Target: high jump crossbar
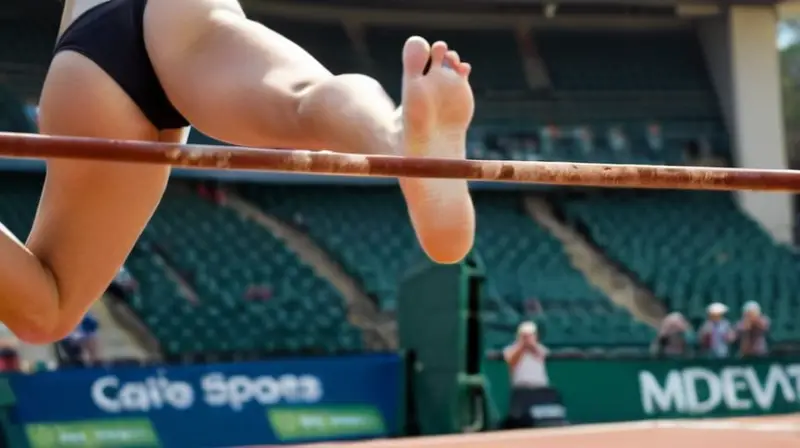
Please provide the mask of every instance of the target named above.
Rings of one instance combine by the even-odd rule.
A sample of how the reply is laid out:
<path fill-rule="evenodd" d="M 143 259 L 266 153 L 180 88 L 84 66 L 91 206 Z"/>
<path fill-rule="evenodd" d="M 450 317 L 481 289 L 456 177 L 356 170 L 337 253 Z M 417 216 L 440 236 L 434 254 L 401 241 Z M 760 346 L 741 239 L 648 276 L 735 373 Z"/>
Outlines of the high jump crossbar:
<path fill-rule="evenodd" d="M 64 137 L 17 133 L 0 133 L 0 157 L 36 159 L 62 159 L 169 165 L 174 167 L 208 169 L 264 171 L 324 175 L 402 178 L 439 178 L 587 187 L 705 190 L 742 190 L 800 192 L 800 171 L 705 167 L 492 160 L 474 160 L 347 154 L 322 151 L 265 149 L 244 147 L 163 143 L 76 137 Z"/>

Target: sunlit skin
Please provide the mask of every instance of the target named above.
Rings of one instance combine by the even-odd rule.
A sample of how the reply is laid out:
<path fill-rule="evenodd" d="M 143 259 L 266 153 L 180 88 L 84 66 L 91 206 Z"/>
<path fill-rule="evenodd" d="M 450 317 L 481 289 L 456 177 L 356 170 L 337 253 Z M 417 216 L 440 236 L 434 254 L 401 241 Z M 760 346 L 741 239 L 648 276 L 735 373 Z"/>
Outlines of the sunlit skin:
<path fill-rule="evenodd" d="M 472 68 L 442 41 L 430 44 L 421 37 L 410 37 L 403 49 L 403 107 L 398 109 L 375 79 L 355 74 L 333 75 L 302 48 L 256 22 L 248 20 L 237 0 L 148 0 L 144 16 L 145 44 L 156 72 L 173 105 L 200 131 L 220 140 L 241 145 L 376 154 L 465 158 L 466 130 L 473 116 L 474 102 L 468 77 Z M 48 160 L 45 186 L 29 239 L 23 244 L 6 231 L 0 235 L 0 319 L 25 342 L 45 343 L 60 339 L 73 329 L 93 302 L 100 297 L 132 249 L 163 195 L 171 170 L 165 166 L 59 160 Z M 151 141 L 184 142 L 188 129 L 157 130 L 112 78 L 85 56 L 64 50 L 54 56 L 41 93 L 39 124 L 43 134 Z M 424 250 L 435 261 L 445 263 L 459 262 L 473 245 L 475 222 L 474 209 L 464 180 L 402 179 L 400 183 L 414 228 Z M 101 0 L 66 0 L 60 30 L 64 29 Z M 423 70 L 430 59 L 432 69 L 423 76 Z"/>

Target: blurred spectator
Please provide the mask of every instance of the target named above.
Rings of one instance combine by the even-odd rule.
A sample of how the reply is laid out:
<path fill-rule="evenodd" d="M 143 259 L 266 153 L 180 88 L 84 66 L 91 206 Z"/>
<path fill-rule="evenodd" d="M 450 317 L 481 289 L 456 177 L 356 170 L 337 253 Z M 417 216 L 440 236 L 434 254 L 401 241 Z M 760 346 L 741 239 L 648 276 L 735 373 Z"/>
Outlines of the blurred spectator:
<path fill-rule="evenodd" d="M 686 355 L 693 336 L 691 326 L 682 314 L 678 312 L 674 312 L 669 314 L 662 320 L 657 337 L 652 347 L 653 353 L 657 355 L 678 356 Z"/>
<path fill-rule="evenodd" d="M 219 205 L 224 205 L 227 199 L 227 197 L 221 183 L 217 180 L 211 179 L 200 181 L 197 186 L 197 191 L 198 195 L 204 198 Z"/>
<path fill-rule="evenodd" d="M 30 119 L 37 129 L 39 124 L 39 106 L 35 104 L 29 103 L 25 105 L 25 110 L 26 114 Z"/>
<path fill-rule="evenodd" d="M 628 142 L 626 137 L 623 131 L 620 127 L 615 126 L 608 129 L 607 136 L 608 145 L 613 151 L 618 152 L 626 151 L 628 148 Z"/>
<path fill-rule="evenodd" d="M 109 286 L 108 292 L 117 297 L 127 299 L 134 295 L 138 288 L 138 284 L 131 274 L 129 272 L 123 264 Z"/>
<path fill-rule="evenodd" d="M 728 310 L 727 306 L 718 302 L 710 304 L 707 310 L 707 319 L 700 329 L 700 335 L 703 349 L 711 356 L 717 358 L 723 358 L 729 356 L 729 345 L 737 338 L 733 328 L 728 320 L 724 317 Z"/>
<path fill-rule="evenodd" d="M 558 127 L 550 125 L 539 129 L 539 139 L 541 146 L 542 152 L 547 154 L 552 153 L 555 149 L 556 140 L 560 139 L 561 133 Z"/>
<path fill-rule="evenodd" d="M 0 371 L 18 371 L 20 368 L 20 362 L 18 349 L 19 347 L 19 340 L 8 328 L 5 324 L 0 323 Z"/>
<path fill-rule="evenodd" d="M 269 300 L 272 296 L 272 292 L 271 288 L 264 286 L 254 285 L 250 285 L 245 293 L 245 300 L 260 300 L 264 301 Z"/>
<path fill-rule="evenodd" d="M 698 140 L 698 144 L 699 154 L 702 159 L 706 159 L 713 156 L 714 152 L 713 146 L 711 142 L 707 137 L 701 136 Z"/>
<path fill-rule="evenodd" d="M 504 359 L 508 363 L 512 379 L 512 387 L 525 387 L 530 388 L 547 387 L 549 382 L 545 367 L 545 360 L 548 350 L 538 341 L 537 326 L 532 322 L 524 322 L 518 326 L 517 338 L 513 344 L 505 348 L 503 352 Z"/>
<path fill-rule="evenodd" d="M 297 229 L 305 231 L 308 230 L 306 224 L 304 215 L 301 212 L 297 211 L 292 215 L 292 221 L 294 225 Z"/>
<path fill-rule="evenodd" d="M 695 138 L 687 142 L 684 148 L 684 152 L 683 157 L 685 162 L 689 163 L 699 158 L 700 154 L 699 142 Z"/>
<path fill-rule="evenodd" d="M 651 151 L 656 152 L 660 152 L 663 148 L 663 138 L 661 130 L 661 126 L 657 123 L 652 123 L 647 126 L 647 143 Z"/>
<path fill-rule="evenodd" d="M 537 327 L 534 323 L 528 321 L 520 324 L 517 330 L 517 337 L 514 343 L 504 349 L 503 356 L 509 367 L 512 388 L 507 419 L 504 426 L 510 428 L 563 425 L 566 414 L 559 392 L 549 387 L 549 381 L 544 363 L 549 350 L 538 341 Z"/>
<path fill-rule="evenodd" d="M 573 129 L 573 137 L 577 143 L 580 150 L 586 154 L 592 153 L 594 150 L 594 140 L 592 132 L 588 127 L 580 126 Z"/>
<path fill-rule="evenodd" d="M 87 312 L 77 327 L 65 338 L 56 344 L 56 351 L 60 366 L 81 366 L 94 363 L 100 360 L 99 346 L 97 338 L 99 323 L 91 314 Z"/>
<path fill-rule="evenodd" d="M 714 150 L 712 145 L 708 138 L 702 137 L 698 137 L 687 142 L 687 143 L 684 149 L 684 161 L 688 164 L 702 165 L 714 158 Z"/>
<path fill-rule="evenodd" d="M 539 153 L 539 146 L 536 137 L 530 136 L 524 138 L 522 144 L 524 152 L 529 155 L 534 155 Z"/>
<path fill-rule="evenodd" d="M 526 315 L 537 315 L 543 313 L 543 308 L 539 300 L 535 298 L 530 298 L 523 301 L 524 310 Z"/>
<path fill-rule="evenodd" d="M 770 320 L 761 313 L 760 305 L 754 301 L 748 301 L 743 308 L 743 317 L 738 323 L 736 329 L 739 339 L 739 348 L 741 356 L 763 356 L 767 354 L 768 350 L 767 342 L 766 338 L 770 327 Z"/>

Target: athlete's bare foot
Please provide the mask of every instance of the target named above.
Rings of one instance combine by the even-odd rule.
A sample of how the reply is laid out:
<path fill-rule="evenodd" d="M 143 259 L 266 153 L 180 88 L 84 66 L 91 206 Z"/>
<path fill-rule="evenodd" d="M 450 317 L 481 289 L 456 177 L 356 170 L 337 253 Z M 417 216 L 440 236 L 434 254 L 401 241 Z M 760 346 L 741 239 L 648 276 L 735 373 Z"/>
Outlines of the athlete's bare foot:
<path fill-rule="evenodd" d="M 459 55 L 454 51 L 449 51 L 446 42 L 435 42 L 432 47 L 425 39 L 415 36 L 407 40 L 403 50 L 404 75 L 402 96 L 403 120 L 402 151 L 405 156 L 451 158 L 465 159 L 466 155 L 466 133 L 474 112 L 474 98 L 468 81 L 471 65 L 460 61 Z M 466 181 L 442 179 L 407 179 L 400 179 L 400 185 L 405 196 L 411 221 L 423 249 L 432 260 L 441 263 L 454 263 L 463 260 L 473 245 L 475 229 L 475 213 Z M 423 76 L 424 69 L 430 57 L 431 65 L 429 72 Z"/>

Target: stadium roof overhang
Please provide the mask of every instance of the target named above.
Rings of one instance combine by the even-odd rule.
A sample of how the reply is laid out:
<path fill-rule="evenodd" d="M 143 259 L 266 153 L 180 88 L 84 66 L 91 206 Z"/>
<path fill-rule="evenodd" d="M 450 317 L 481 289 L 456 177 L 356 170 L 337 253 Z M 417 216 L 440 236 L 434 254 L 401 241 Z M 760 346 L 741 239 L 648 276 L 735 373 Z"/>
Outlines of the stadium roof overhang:
<path fill-rule="evenodd" d="M 275 13 L 279 11 L 307 11 L 317 15 L 325 11 L 329 14 L 338 11 L 434 11 L 438 13 L 468 14 L 475 13 L 520 14 L 547 15 L 545 9 L 550 8 L 551 12 L 558 11 L 558 16 L 590 15 L 595 14 L 628 16 L 632 15 L 643 16 L 698 15 L 713 15 L 731 5 L 739 4 L 758 5 L 799 4 L 800 0 L 434 0 L 337 0 L 333 3 L 329 0 L 241 0 L 246 8 L 254 12 Z"/>
<path fill-rule="evenodd" d="M 595 6 L 631 5 L 644 6 L 704 5 L 761 4 L 796 3 L 800 0 L 438 0 L 434 1 L 428 0 L 337 0 L 335 5 L 378 8 L 417 7 L 430 7 L 434 5 L 439 7 L 449 5 L 462 7 L 466 5 L 497 6 L 505 5 L 510 6 L 539 6 L 549 4 Z M 333 6 L 329 0 L 292 0 L 298 4 Z M 260 2 L 265 0 L 249 0 L 253 2 Z"/>

